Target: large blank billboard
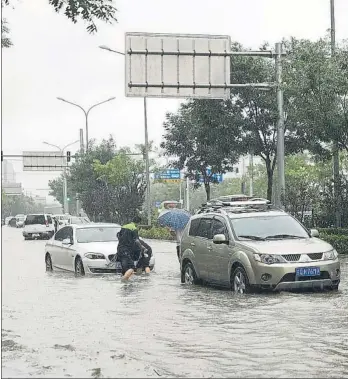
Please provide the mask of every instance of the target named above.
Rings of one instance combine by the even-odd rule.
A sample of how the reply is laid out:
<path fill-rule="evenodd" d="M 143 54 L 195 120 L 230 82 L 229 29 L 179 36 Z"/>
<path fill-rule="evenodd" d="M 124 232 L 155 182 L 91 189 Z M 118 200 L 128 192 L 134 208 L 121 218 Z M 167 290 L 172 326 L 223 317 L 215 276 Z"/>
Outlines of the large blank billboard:
<path fill-rule="evenodd" d="M 148 33 L 126 33 L 125 47 L 126 45 L 125 60 L 126 79 L 125 88 L 126 96 L 141 97 L 199 98 L 212 99 L 225 99 L 230 97 L 230 89 L 223 86 L 230 84 L 230 60 L 231 42 L 229 36 L 207 35 L 154 34 Z"/>
<path fill-rule="evenodd" d="M 67 164 L 66 156 L 63 156 L 60 151 L 51 152 L 43 151 L 32 152 L 26 151 L 23 154 L 23 171 L 62 171 Z"/>

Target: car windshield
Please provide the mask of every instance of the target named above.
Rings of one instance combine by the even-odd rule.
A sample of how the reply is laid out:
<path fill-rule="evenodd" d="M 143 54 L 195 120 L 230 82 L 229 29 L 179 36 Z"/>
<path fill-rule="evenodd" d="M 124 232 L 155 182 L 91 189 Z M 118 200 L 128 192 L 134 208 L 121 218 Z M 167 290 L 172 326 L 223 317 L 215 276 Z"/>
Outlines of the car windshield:
<path fill-rule="evenodd" d="M 25 223 L 26 225 L 30 225 L 39 224 L 44 225 L 46 223 L 45 216 L 43 215 L 28 215 L 26 218 Z"/>
<path fill-rule="evenodd" d="M 272 215 L 268 216 L 261 216 L 238 218 L 231 218 L 231 222 L 236 235 L 239 239 L 256 240 L 268 240 L 277 239 L 300 238 L 308 238 L 309 236 L 306 230 L 295 219 L 288 215 Z"/>
<path fill-rule="evenodd" d="M 77 228 L 76 233 L 77 242 L 81 243 L 102 242 L 112 242 L 118 240 L 117 235 L 121 228 L 119 227 L 92 227 L 94 228 L 88 227 L 90 228 Z"/>

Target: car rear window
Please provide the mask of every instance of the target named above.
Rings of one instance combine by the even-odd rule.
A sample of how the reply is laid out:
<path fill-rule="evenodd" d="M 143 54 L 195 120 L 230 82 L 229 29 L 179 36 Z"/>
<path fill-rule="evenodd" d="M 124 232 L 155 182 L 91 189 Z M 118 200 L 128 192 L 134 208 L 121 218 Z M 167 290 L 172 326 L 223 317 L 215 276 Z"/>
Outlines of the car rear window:
<path fill-rule="evenodd" d="M 28 215 L 26 218 L 25 224 L 28 225 L 40 224 L 44 225 L 46 223 L 45 216 L 43 215 Z"/>

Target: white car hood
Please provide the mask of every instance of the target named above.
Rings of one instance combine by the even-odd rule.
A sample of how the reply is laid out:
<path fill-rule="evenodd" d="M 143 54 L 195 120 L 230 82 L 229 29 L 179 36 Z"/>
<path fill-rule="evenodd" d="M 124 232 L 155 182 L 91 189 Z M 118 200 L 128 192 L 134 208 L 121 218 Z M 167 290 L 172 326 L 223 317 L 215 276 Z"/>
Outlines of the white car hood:
<path fill-rule="evenodd" d="M 101 253 L 107 255 L 112 254 L 116 254 L 117 251 L 118 241 L 113 241 L 115 242 L 103 242 L 83 243 L 79 243 L 79 248 L 85 252 Z"/>
<path fill-rule="evenodd" d="M 264 254 L 302 254 L 315 253 L 326 252 L 332 250 L 333 248 L 331 245 L 317 238 L 308 238 L 306 239 L 285 239 L 273 241 L 243 241 L 243 245 L 248 246 L 257 251 Z"/>

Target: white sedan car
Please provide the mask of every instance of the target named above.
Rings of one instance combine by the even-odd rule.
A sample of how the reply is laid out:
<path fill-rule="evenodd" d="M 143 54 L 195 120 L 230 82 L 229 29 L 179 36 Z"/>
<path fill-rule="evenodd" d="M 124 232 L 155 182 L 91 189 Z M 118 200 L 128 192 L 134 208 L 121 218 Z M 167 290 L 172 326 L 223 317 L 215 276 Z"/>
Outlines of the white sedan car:
<path fill-rule="evenodd" d="M 50 271 L 57 269 L 74 272 L 79 276 L 87 274 L 95 274 L 118 273 L 122 272 L 120 262 L 112 262 L 116 252 L 118 243 L 117 234 L 120 230 L 121 226 L 117 224 L 94 224 L 90 224 L 70 225 L 62 227 L 45 245 L 45 257 L 46 271 Z M 155 261 L 154 254 L 150 261 L 150 269 L 154 269 Z"/>

